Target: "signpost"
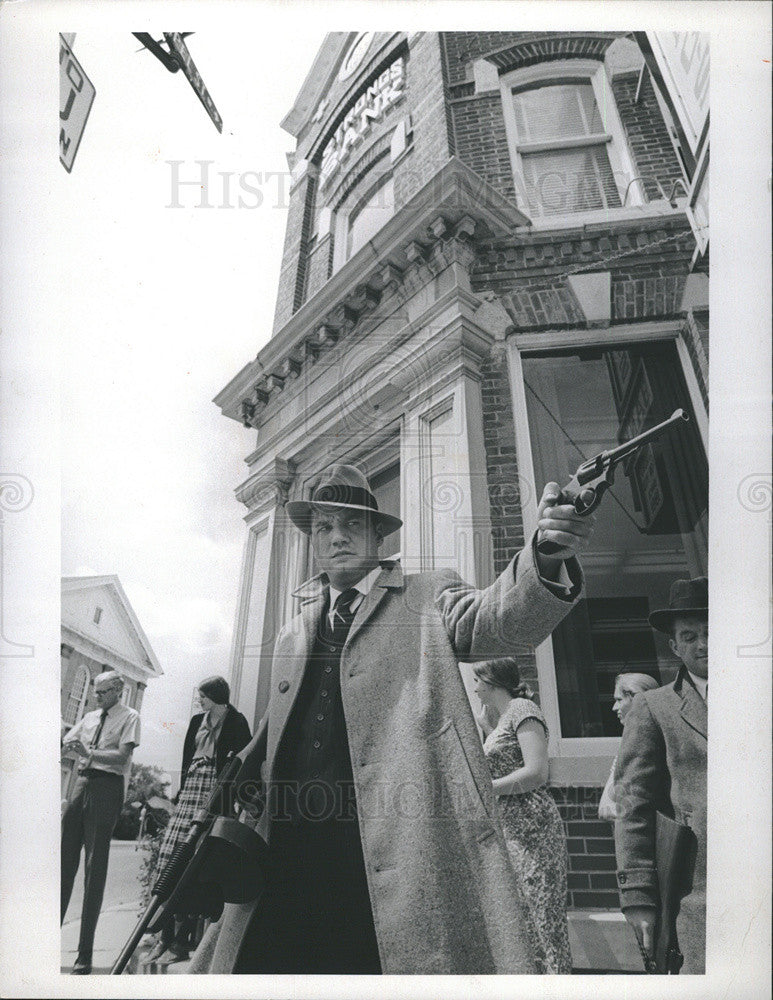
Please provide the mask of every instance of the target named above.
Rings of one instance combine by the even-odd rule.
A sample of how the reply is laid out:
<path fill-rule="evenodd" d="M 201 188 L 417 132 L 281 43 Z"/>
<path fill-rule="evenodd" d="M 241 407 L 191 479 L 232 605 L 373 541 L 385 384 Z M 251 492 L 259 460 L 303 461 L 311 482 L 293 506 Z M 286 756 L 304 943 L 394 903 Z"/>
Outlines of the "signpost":
<path fill-rule="evenodd" d="M 180 67 L 187 78 L 216 127 L 218 132 L 222 133 L 223 121 L 210 95 L 206 88 L 191 56 L 183 37 L 183 33 L 173 32 L 164 32 L 164 36 L 167 42 L 171 55 L 175 57 Z"/>
<path fill-rule="evenodd" d="M 95 96 L 95 87 L 88 78 L 77 60 L 64 36 L 60 34 L 60 116 L 59 149 L 61 162 L 69 174 L 72 168 Z"/>

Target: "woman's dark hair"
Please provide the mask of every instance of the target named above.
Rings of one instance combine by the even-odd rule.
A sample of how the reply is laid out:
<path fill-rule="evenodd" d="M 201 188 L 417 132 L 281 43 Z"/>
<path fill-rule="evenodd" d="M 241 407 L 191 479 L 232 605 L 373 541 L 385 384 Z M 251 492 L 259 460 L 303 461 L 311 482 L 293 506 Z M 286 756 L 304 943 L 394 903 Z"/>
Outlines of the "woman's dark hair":
<path fill-rule="evenodd" d="M 521 679 L 517 660 L 513 657 L 501 658 L 483 661 L 474 664 L 474 673 L 480 679 L 494 686 L 500 687 L 507 691 L 511 697 L 533 699 L 533 692 Z"/>
<path fill-rule="evenodd" d="M 228 683 L 222 676 L 214 675 L 203 680 L 198 686 L 198 691 L 205 696 L 217 704 L 224 705 L 229 702 L 230 690 Z"/>

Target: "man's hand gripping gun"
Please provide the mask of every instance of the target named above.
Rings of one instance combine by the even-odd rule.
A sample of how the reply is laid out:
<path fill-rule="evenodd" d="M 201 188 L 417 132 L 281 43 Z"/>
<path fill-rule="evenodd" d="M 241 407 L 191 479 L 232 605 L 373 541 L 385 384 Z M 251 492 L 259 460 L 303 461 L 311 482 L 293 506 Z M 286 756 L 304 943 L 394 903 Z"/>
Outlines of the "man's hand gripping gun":
<path fill-rule="evenodd" d="M 649 442 L 659 437 L 675 426 L 690 419 L 683 409 L 677 409 L 670 418 L 616 448 L 601 453 L 581 464 L 572 478 L 562 491 L 555 504 L 573 504 L 577 515 L 587 516 L 599 506 L 605 492 L 613 485 L 615 469 L 618 463 L 633 454 Z M 553 542 L 544 540 L 538 543 L 538 551 L 545 555 L 552 555 L 562 547 Z"/>

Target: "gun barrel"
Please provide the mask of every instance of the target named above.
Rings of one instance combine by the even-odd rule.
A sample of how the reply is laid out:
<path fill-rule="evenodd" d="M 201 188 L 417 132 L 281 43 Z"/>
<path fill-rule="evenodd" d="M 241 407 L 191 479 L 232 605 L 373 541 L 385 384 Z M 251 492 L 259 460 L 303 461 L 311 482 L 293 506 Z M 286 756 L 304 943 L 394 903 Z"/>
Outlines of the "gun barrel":
<path fill-rule="evenodd" d="M 625 457 L 630 453 L 637 450 L 646 443 L 661 436 L 671 427 L 682 422 L 689 422 L 689 417 L 683 409 L 677 409 L 669 418 L 647 431 L 611 450 L 603 453 L 603 457 L 606 463 L 614 463 Z"/>

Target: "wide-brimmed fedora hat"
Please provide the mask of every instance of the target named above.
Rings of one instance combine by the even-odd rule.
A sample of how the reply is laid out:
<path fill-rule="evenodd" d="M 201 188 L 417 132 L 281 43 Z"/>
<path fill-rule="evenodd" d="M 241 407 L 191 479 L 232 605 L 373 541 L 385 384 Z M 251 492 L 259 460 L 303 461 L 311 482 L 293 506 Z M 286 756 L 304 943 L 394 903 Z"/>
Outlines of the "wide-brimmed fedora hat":
<path fill-rule="evenodd" d="M 313 509 L 341 508 L 367 512 L 382 529 L 383 535 L 388 535 L 401 527 L 403 522 L 397 517 L 379 511 L 377 502 L 363 473 L 354 466 L 341 464 L 333 466 L 324 474 L 315 488 L 310 500 L 289 501 L 286 505 L 286 510 L 291 521 L 306 534 L 311 533 L 311 517 Z"/>
<path fill-rule="evenodd" d="M 670 635 L 674 619 L 694 615 L 708 614 L 708 580 L 706 576 L 692 579 L 675 580 L 670 589 L 669 608 L 656 610 L 651 613 L 648 620 L 651 626 L 660 631 Z"/>

